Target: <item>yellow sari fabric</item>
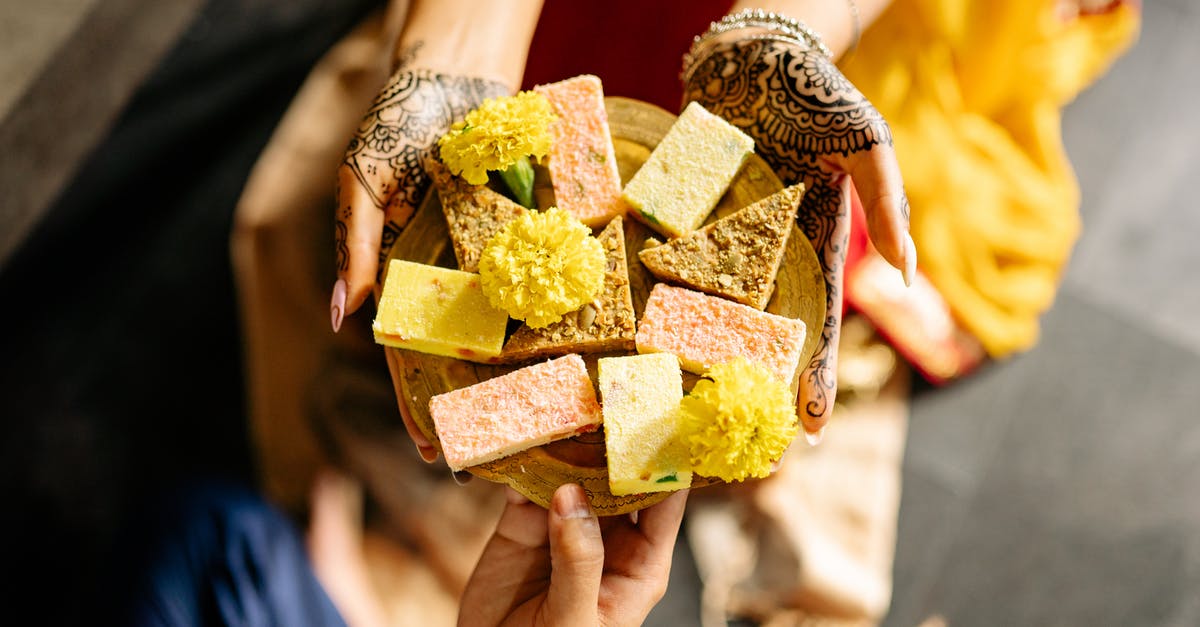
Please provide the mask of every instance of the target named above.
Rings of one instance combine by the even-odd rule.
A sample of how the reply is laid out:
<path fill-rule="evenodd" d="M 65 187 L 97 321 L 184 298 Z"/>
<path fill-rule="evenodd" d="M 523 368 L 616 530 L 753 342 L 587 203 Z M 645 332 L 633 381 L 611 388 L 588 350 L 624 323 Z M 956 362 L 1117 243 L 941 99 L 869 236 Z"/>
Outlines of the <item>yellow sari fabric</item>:
<path fill-rule="evenodd" d="M 1045 0 L 897 0 L 864 35 L 857 51 L 843 63 L 843 72 L 872 101 L 890 123 L 911 206 L 911 227 L 922 271 L 939 290 L 962 325 L 979 339 L 991 356 L 1002 357 L 1031 347 L 1037 341 L 1039 316 L 1050 306 L 1080 228 L 1080 192 L 1061 140 L 1061 109 L 1135 41 L 1140 25 L 1139 6 L 1118 2 L 1098 13 L 1064 15 L 1064 4 Z"/>

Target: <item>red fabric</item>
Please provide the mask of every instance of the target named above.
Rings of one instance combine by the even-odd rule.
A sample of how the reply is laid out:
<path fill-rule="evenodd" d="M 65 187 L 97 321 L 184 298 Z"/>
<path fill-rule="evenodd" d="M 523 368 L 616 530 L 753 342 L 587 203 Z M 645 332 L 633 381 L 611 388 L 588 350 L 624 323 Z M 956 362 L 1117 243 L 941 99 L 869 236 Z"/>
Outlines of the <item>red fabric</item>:
<path fill-rule="evenodd" d="M 607 0 L 603 2 L 580 2 L 576 0 L 546 0 L 531 46 L 524 79 L 524 88 L 565 79 L 581 74 L 595 74 L 601 78 L 606 95 L 629 97 L 653 103 L 673 112 L 680 111 L 682 92 L 679 76 L 682 55 L 691 44 L 693 37 L 707 29 L 710 22 L 720 18 L 731 7 L 731 0 Z"/>
<path fill-rule="evenodd" d="M 851 229 L 848 242 L 844 276 L 849 276 L 855 269 L 858 264 L 866 255 L 870 246 L 865 213 L 856 189 L 851 184 Z M 843 298 L 843 317 L 849 309 L 851 299 Z"/>

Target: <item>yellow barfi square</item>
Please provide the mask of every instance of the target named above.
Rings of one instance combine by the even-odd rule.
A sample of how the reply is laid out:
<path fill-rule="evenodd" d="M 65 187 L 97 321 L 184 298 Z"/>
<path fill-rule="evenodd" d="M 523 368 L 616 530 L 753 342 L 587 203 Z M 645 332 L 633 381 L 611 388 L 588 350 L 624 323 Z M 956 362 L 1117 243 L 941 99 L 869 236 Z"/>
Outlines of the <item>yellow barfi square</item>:
<path fill-rule="evenodd" d="M 673 354 L 653 354 L 603 358 L 598 361 L 598 376 L 604 419 L 607 461 L 610 491 L 617 496 L 650 492 L 671 491 L 690 487 L 692 479 L 686 446 L 680 436 L 677 409 L 682 398 L 682 378 L 678 360 Z"/>
<path fill-rule="evenodd" d="M 685 109 L 643 165 L 624 188 L 623 197 L 632 209 L 632 214 L 663 235 L 677 237 L 690 232 L 700 226 L 719 201 L 733 179 L 753 150 L 753 140 L 740 130 L 693 101 Z"/>
<path fill-rule="evenodd" d="M 491 306 L 481 287 L 478 274 L 470 273 L 400 260 L 392 260 L 388 267 L 376 317 L 372 326 L 375 341 L 379 344 L 484 363 L 498 356 L 503 344 L 508 317 L 506 313 Z"/>

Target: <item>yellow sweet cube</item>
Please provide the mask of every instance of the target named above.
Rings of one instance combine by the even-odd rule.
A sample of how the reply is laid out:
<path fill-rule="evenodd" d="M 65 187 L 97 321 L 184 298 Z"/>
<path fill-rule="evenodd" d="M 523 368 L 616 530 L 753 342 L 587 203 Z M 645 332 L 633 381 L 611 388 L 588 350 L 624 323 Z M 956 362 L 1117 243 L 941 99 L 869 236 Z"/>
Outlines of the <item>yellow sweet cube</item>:
<path fill-rule="evenodd" d="M 499 355 L 503 344 L 508 317 L 506 313 L 492 307 L 482 291 L 478 274 L 393 259 L 389 264 L 376 317 L 372 325 L 375 341 L 380 344 L 427 353 L 486 363 Z"/>
<path fill-rule="evenodd" d="M 719 201 L 733 179 L 753 150 L 754 141 L 740 130 L 693 101 L 685 109 L 643 165 L 624 188 L 623 197 L 636 216 L 652 228 L 669 237 L 677 237 L 690 232 L 700 226 Z"/>
<path fill-rule="evenodd" d="M 678 435 L 677 409 L 682 398 L 682 380 L 678 359 L 669 353 L 602 358 L 598 362 L 598 375 L 604 421 L 610 493 L 618 496 L 649 492 L 672 491 L 690 487 L 692 479 L 687 448 Z"/>

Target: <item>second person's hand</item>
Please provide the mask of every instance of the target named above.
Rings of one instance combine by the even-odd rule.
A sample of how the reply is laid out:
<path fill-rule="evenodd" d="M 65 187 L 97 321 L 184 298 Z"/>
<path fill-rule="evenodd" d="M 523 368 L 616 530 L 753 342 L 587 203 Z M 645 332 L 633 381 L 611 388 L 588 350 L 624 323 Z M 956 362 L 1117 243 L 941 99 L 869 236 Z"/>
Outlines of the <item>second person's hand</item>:
<path fill-rule="evenodd" d="M 520 626 L 524 627 L 569 625 L 583 627 L 640 625 L 666 590 L 675 541 L 685 509 L 687 490 L 676 493 L 661 502 L 638 513 L 636 522 L 629 516 L 598 518 L 589 506 L 581 487 L 567 483 L 556 490 L 548 512 L 507 487 L 508 501 L 492 537 L 485 548 L 460 602 L 459 626 L 470 627 Z"/>

